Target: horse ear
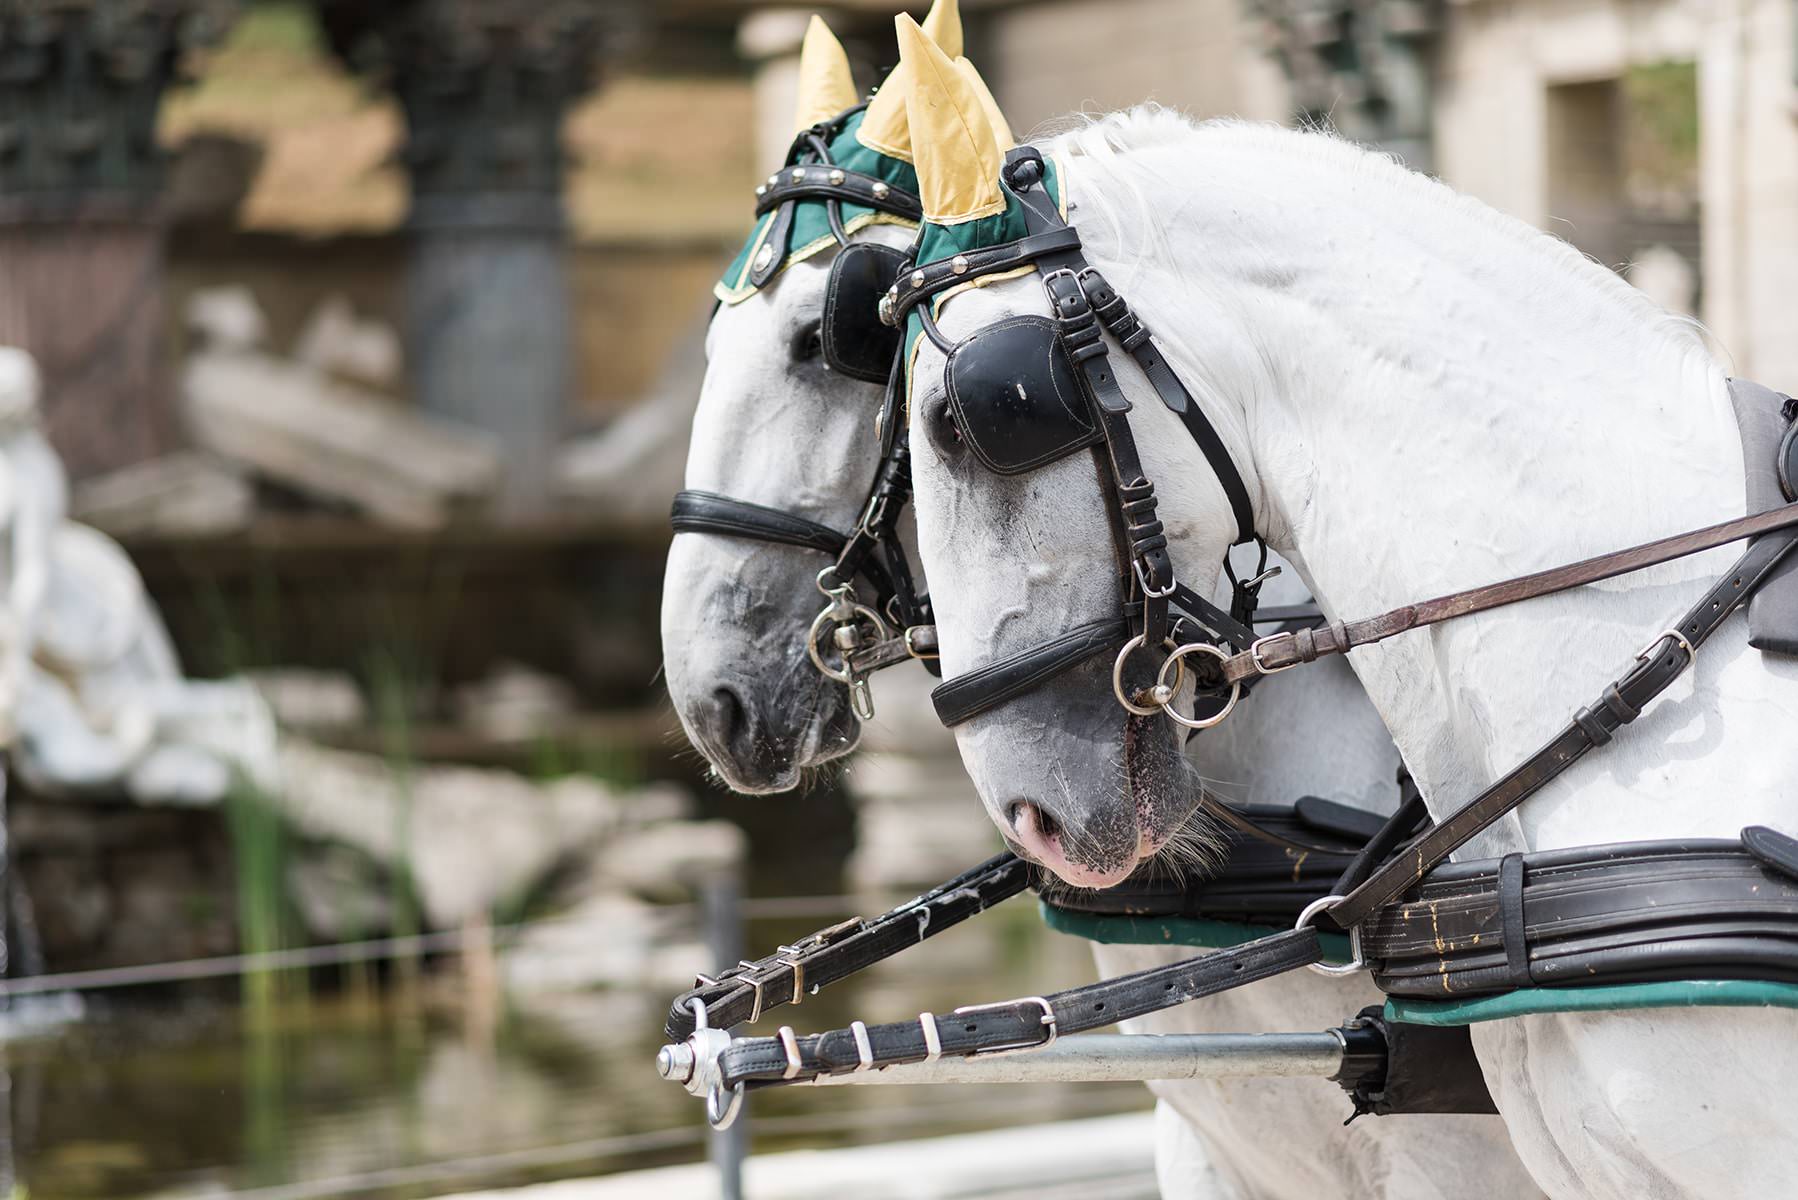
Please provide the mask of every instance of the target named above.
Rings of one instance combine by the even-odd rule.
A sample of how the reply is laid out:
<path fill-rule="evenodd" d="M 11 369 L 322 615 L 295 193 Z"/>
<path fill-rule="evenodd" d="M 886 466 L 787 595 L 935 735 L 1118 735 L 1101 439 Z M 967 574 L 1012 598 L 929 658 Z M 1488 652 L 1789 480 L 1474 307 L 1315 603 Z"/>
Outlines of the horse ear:
<path fill-rule="evenodd" d="M 925 219 L 940 225 L 955 224 L 1003 211 L 1006 202 L 998 180 L 1004 154 L 980 87 L 931 41 L 907 14 L 896 17 L 902 67 L 909 83 L 906 97 L 909 123 Z"/>
<path fill-rule="evenodd" d="M 857 138 L 864 146 L 909 164 L 913 159 L 905 97 L 908 89 L 903 61 L 889 75 L 870 101 L 863 120 L 857 132 Z M 961 54 L 963 35 L 958 0 L 935 0 L 923 23 L 923 31 L 952 58 Z"/>
<path fill-rule="evenodd" d="M 832 118 L 855 105 L 859 97 L 853 82 L 849 61 L 845 50 L 820 17 L 813 14 L 803 40 L 800 59 L 798 95 L 795 116 L 795 130 L 800 131 Z"/>
<path fill-rule="evenodd" d="M 922 23 L 922 31 L 951 59 L 961 57 L 963 51 L 963 31 L 958 0 L 935 0 Z"/>
<path fill-rule="evenodd" d="M 1017 144 L 1008 123 L 995 99 L 977 70 L 966 57 L 958 57 L 955 63 L 979 98 L 993 129 L 995 140 L 1001 153 L 1009 150 Z"/>

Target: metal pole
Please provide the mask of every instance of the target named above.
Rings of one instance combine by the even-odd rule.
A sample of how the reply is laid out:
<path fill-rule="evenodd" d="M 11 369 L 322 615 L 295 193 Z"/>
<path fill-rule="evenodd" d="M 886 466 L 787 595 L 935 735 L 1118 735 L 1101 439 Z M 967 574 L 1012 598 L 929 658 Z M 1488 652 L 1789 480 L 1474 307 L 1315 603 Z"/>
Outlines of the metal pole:
<path fill-rule="evenodd" d="M 743 956 L 742 883 L 734 871 L 723 870 L 708 876 L 700 892 L 706 941 L 712 962 L 722 967 L 737 963 Z M 742 1165 L 748 1151 L 748 1119 L 746 1110 L 727 1128 L 711 1132 L 708 1156 L 718 1170 L 721 1200 L 742 1200 Z"/>
<path fill-rule="evenodd" d="M 850 1073 L 823 1076 L 805 1083 L 810 1086 L 1129 1081 L 1263 1077 L 1333 1077 L 1343 1068 L 1345 1040 L 1333 1030 L 1313 1033 L 1156 1035 L 1087 1034 L 1062 1037 L 1044 1048 L 1017 1053 L 952 1057 Z"/>

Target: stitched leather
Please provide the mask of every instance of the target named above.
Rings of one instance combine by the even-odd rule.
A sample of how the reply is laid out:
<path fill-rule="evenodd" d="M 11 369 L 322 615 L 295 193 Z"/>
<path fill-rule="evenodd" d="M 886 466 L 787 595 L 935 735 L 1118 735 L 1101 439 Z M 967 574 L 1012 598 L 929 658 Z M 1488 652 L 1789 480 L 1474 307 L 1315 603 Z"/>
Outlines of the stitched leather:
<path fill-rule="evenodd" d="M 674 497 L 670 522 L 676 533 L 708 533 L 807 548 L 834 556 L 841 552 L 847 539 L 845 535 L 828 526 L 787 512 L 701 490 L 683 490 Z"/>
<path fill-rule="evenodd" d="M 1049 679 L 1099 654 L 1120 646 L 1130 637 L 1128 625 L 1122 616 L 1091 621 L 1017 655 L 949 680 L 932 690 L 932 702 L 943 725 L 952 727 L 999 706 Z"/>
<path fill-rule="evenodd" d="M 675 1040 L 686 1038 L 695 1028 L 691 1002 L 697 997 L 708 1009 L 708 1023 L 715 1028 L 728 1028 L 756 1016 L 757 981 L 760 985 L 762 1013 L 793 1001 L 796 961 L 800 963 L 802 994 L 809 994 L 932 936 L 1023 890 L 1030 880 L 1028 864 L 1008 852 L 995 857 L 933 889 L 913 901 L 868 922 L 857 918 L 815 934 L 758 961 L 739 965 L 712 982 L 703 982 L 673 1001 L 664 1031 Z"/>
<path fill-rule="evenodd" d="M 1093 1029 L 1276 975 L 1322 958 L 1315 930 L 1309 928 L 1276 934 L 1196 958 L 1057 993 L 1044 998 L 1054 1017 L 1056 1032 L 1064 1034 Z M 959 1056 L 1006 1046 L 1023 1047 L 1041 1045 L 1050 1037 L 1043 1003 L 1022 999 L 936 1017 L 942 1055 Z M 778 1037 L 737 1039 L 719 1058 L 725 1088 L 741 1083 L 776 1082 L 790 1072 L 786 1049 Z M 795 1038 L 801 1066 L 792 1077 L 801 1079 L 856 1070 L 861 1060 L 852 1030 L 841 1029 Z M 931 1053 L 919 1020 L 868 1026 L 867 1037 L 877 1065 L 924 1061 Z"/>
<path fill-rule="evenodd" d="M 1425 831 L 1396 858 L 1387 861 L 1328 915 L 1343 928 L 1359 923 L 1377 908 L 1398 897 L 1456 849 L 1553 780 L 1598 744 L 1581 721 L 1573 720 L 1548 743 L 1483 792 Z M 1618 710 L 1639 712 L 1685 670 L 1693 654 L 1777 566 L 1795 544 L 1791 537 L 1759 539 L 1674 626 L 1686 641 L 1662 635 L 1613 686 L 1623 703 L 1616 707 L 1599 700 L 1585 712 L 1613 734 L 1627 721 Z M 1798 505 L 1788 517 L 1798 520 Z"/>
<path fill-rule="evenodd" d="M 1403 900 L 1377 910 L 1362 928 L 1362 950 L 1373 964 L 1375 982 L 1391 994 L 1422 997 L 1463 996 L 1560 983 L 1614 983 L 1660 978 L 1793 978 L 1798 958 L 1798 881 L 1749 852 L 1744 840 L 1691 839 L 1590 846 L 1443 865 Z"/>
<path fill-rule="evenodd" d="M 1396 608 L 1374 617 L 1279 637 L 1263 644 L 1255 654 L 1236 654 L 1223 667 L 1224 678 L 1237 682 L 1261 673 L 1368 645 L 1407 631 L 1607 579 L 1746 538 L 1754 538 L 1798 527 L 1798 503 L 1788 505 L 1540 572 Z M 1798 533 L 1786 532 L 1783 539 L 1788 546 Z"/>

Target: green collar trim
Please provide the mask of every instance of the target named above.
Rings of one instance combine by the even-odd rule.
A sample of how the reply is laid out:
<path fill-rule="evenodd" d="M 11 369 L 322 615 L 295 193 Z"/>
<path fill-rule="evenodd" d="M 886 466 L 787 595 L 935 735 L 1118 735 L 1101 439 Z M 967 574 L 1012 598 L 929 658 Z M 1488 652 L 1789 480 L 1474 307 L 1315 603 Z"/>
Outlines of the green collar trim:
<path fill-rule="evenodd" d="M 862 145 L 856 134 L 866 113 L 858 111 L 847 118 L 829 146 L 835 165 L 878 178 L 915 196 L 920 187 L 913 165 Z M 797 200 L 786 253 L 779 271 L 836 245 L 823 199 Z M 762 214 L 743 246 L 714 287 L 714 295 L 725 304 L 736 304 L 759 290 L 749 280 L 751 264 L 777 214 L 777 210 Z M 917 224 L 903 217 L 851 203 L 840 204 L 845 229 L 849 234 L 870 225 L 886 223 L 914 229 Z M 777 270 L 770 281 L 780 277 Z"/>
<path fill-rule="evenodd" d="M 1533 1014 L 1664 1008 L 1716 1007 L 1767 1007 L 1798 1008 L 1798 984 L 1753 980 L 1695 980 L 1573 987 L 1535 987 L 1499 995 L 1447 1000 L 1428 1000 L 1394 997 L 1387 999 L 1383 1015 L 1389 1021 L 1431 1026 L 1458 1026 Z"/>

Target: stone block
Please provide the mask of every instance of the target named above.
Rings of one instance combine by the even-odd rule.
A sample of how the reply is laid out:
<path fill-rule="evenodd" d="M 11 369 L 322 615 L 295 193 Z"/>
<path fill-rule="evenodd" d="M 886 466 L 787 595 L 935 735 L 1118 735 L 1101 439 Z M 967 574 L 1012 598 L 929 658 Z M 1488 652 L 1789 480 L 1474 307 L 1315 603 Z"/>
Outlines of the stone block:
<path fill-rule="evenodd" d="M 325 500 L 346 503 L 384 522 L 412 528 L 440 528 L 458 511 L 483 504 L 499 487 L 502 463 L 494 441 L 478 431 L 401 411 L 379 397 L 261 355 L 205 353 L 190 360 L 183 375 L 184 411 L 191 434 L 200 445 L 263 476 Z"/>

